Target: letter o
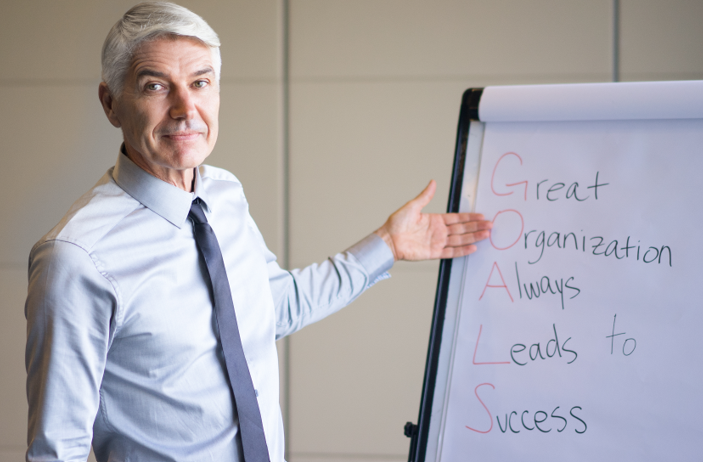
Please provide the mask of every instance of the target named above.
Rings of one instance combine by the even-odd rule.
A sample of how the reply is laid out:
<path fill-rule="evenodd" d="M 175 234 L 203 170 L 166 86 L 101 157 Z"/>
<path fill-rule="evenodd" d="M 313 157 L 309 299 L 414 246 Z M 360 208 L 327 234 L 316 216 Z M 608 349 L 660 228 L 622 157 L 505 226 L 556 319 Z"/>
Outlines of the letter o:
<path fill-rule="evenodd" d="M 635 339 L 633 338 L 627 338 L 623 344 L 623 354 L 626 356 L 628 356 L 632 354 L 636 348 L 637 343 Z M 632 347 L 632 348 L 629 353 L 627 353 L 625 352 L 628 341 L 632 341 L 634 344 Z"/>
<path fill-rule="evenodd" d="M 490 234 L 489 239 L 491 244 L 495 249 L 500 250 L 505 250 L 510 248 L 514 246 L 518 242 L 519 242 L 524 230 L 524 220 L 521 214 L 517 210 L 511 209 L 505 209 L 507 210 L 502 210 L 496 213 L 495 217 L 493 218 L 492 223 L 495 225 L 496 220 L 501 214 L 509 212 L 517 214 L 520 219 L 521 223 L 521 227 L 520 231 L 517 235 L 517 238 L 509 245 L 505 247 L 500 247 L 495 244 L 493 240 L 493 233 Z"/>
<path fill-rule="evenodd" d="M 650 246 L 648 250 L 645 253 L 643 257 L 643 262 L 648 264 L 656 260 L 658 260 L 657 259 L 659 255 L 659 249 Z M 656 254 L 654 258 L 648 261 L 647 260 L 646 255 L 653 250 L 654 250 Z"/>

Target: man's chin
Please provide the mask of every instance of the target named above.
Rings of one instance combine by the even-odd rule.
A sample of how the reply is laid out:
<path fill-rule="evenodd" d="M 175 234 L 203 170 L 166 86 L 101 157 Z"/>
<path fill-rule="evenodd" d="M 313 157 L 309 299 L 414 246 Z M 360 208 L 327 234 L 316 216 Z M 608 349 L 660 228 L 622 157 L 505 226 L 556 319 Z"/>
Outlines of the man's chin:
<path fill-rule="evenodd" d="M 200 147 L 186 147 L 172 151 L 170 157 L 170 167 L 179 170 L 184 170 L 197 167 L 203 163 L 210 153 L 210 150 Z"/>

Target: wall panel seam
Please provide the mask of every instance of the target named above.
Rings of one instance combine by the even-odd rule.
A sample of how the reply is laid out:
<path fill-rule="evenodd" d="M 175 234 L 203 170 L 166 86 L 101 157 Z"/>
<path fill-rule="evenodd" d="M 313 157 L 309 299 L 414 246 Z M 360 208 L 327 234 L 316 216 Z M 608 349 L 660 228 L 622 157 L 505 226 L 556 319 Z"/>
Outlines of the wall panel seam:
<path fill-rule="evenodd" d="M 281 160 L 282 182 L 280 196 L 281 212 L 279 216 L 282 221 L 282 262 L 284 268 L 289 269 L 290 265 L 290 13 L 290 0 L 281 0 L 281 19 L 280 23 L 281 31 L 281 64 L 282 76 L 281 83 L 282 133 Z M 290 367 L 291 349 L 290 336 L 283 338 L 283 369 L 281 373 L 283 377 L 283 407 L 284 430 L 289 434 L 291 393 L 290 389 L 291 379 Z M 285 441 L 285 457 L 288 458 L 290 445 L 288 437 Z"/>
<path fill-rule="evenodd" d="M 612 63 L 612 81 L 616 82 L 620 81 L 620 4 L 619 0 L 613 0 L 612 11 L 613 20 L 612 25 L 612 54 L 613 58 Z"/>

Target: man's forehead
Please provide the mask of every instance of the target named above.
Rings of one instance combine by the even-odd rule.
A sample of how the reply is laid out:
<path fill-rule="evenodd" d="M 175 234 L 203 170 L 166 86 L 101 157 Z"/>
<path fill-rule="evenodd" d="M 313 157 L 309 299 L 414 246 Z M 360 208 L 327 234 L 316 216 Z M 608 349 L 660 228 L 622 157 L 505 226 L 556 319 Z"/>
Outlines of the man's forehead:
<path fill-rule="evenodd" d="M 142 43 L 134 51 L 130 67 L 131 73 L 137 77 L 147 76 L 166 77 L 167 73 L 174 71 L 188 71 L 188 75 L 203 75 L 214 72 L 212 50 L 201 41 L 193 37 L 166 35 Z"/>

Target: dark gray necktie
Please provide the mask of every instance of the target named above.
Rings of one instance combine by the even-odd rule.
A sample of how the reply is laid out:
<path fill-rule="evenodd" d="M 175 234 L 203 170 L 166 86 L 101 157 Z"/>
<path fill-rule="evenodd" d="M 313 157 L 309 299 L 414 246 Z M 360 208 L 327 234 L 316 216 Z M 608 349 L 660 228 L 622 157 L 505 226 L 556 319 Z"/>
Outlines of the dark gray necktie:
<path fill-rule="evenodd" d="M 189 217 L 193 222 L 196 244 L 206 263 L 212 286 L 216 317 L 228 375 L 234 396 L 235 405 L 239 421 L 239 429 L 245 462 L 269 462 L 269 456 L 260 412 L 254 387 L 243 350 L 225 266 L 217 239 L 205 216 L 200 204 L 200 200 L 196 199 L 191 206 Z"/>

